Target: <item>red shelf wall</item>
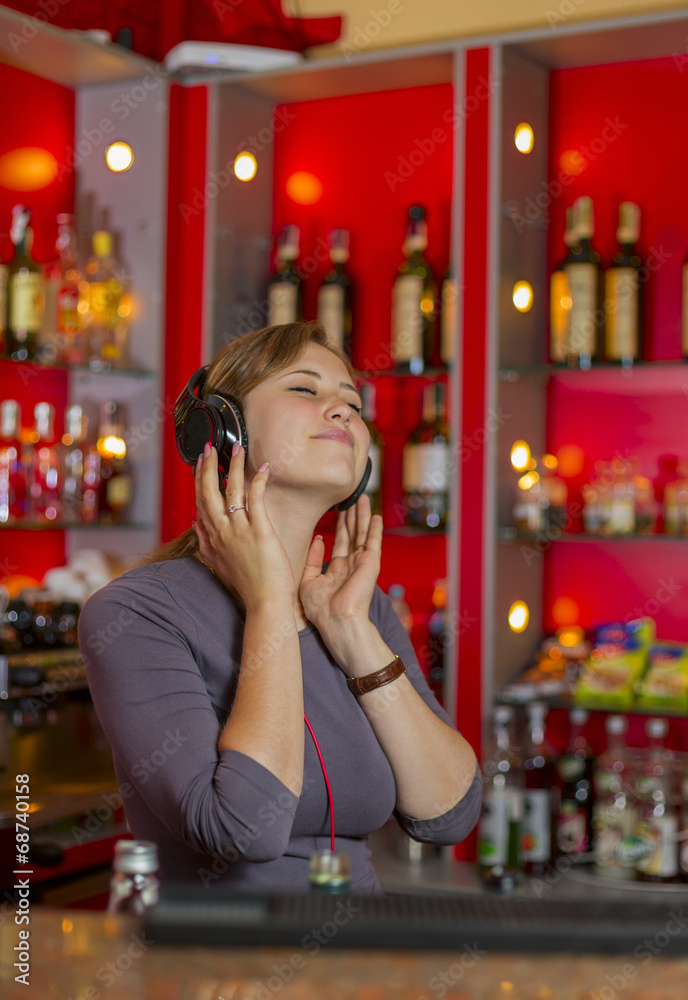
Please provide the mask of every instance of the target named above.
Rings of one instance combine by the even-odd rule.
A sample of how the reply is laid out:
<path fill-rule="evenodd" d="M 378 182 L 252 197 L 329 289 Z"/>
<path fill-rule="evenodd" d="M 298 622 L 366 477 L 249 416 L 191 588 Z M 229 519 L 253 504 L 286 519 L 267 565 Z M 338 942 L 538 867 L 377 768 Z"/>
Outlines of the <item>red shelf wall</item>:
<path fill-rule="evenodd" d="M 550 206 L 549 268 L 562 259 L 564 211 L 578 195 L 589 194 L 595 203 L 595 244 L 606 268 L 614 251 L 619 202 L 635 200 L 641 208 L 640 253 L 648 267 L 643 287 L 644 359 L 657 361 L 680 358 L 681 270 L 688 245 L 688 212 L 682 166 L 688 154 L 688 133 L 681 127 L 688 98 L 688 77 L 680 60 L 664 59 L 559 71 L 550 74 L 550 185 L 555 183 L 563 170 L 577 171 Z M 688 459 L 685 429 L 688 412 L 688 367 L 642 369 L 625 378 L 620 371 L 607 369 L 554 375 L 548 389 L 547 450 L 557 453 L 563 446 L 577 445 L 585 455 L 584 469 L 569 482 L 571 502 L 580 502 L 580 488 L 591 476 L 596 460 L 610 460 L 614 455 L 638 457 L 642 474 L 654 480 L 658 474 L 657 458 L 665 453 Z M 617 541 L 553 544 L 545 555 L 545 630 L 555 628 L 551 607 L 558 596 L 571 596 L 580 607 L 580 623 L 587 628 L 603 620 L 625 620 L 642 612 L 656 618 L 659 638 L 688 641 L 688 576 L 685 569 L 687 549 L 681 542 L 659 541 Z M 583 530 L 580 517 L 571 528 Z"/>
<path fill-rule="evenodd" d="M 19 203 L 29 206 L 35 212 L 31 223 L 35 233 L 34 258 L 43 263 L 53 257 L 57 230 L 56 217 L 59 212 L 74 212 L 74 171 L 70 165 L 74 139 L 74 95 L 71 90 L 10 66 L 0 64 L 0 88 L 8 97 L 5 103 L 0 141 L 0 156 L 23 147 L 40 147 L 53 155 L 59 168 L 55 179 L 45 187 L 34 191 L 11 190 L 0 183 L 0 256 L 4 261 L 11 257 L 13 249 L 9 237 L 12 207 Z M 33 406 L 40 401 L 50 401 L 56 408 L 56 433 L 62 435 L 64 411 L 67 401 L 67 374 L 63 371 L 45 371 L 33 366 L 18 365 L 5 360 L 0 362 L 0 398 L 14 398 L 20 401 L 22 409 L 22 426 L 29 431 L 33 425 Z M 40 580 L 48 569 L 63 564 L 65 559 L 64 532 L 51 530 L 32 532 L 3 529 L 0 538 L 0 580 L 12 574 L 24 574 Z M 9 99 L 9 95 L 21 95 L 21 100 Z"/>

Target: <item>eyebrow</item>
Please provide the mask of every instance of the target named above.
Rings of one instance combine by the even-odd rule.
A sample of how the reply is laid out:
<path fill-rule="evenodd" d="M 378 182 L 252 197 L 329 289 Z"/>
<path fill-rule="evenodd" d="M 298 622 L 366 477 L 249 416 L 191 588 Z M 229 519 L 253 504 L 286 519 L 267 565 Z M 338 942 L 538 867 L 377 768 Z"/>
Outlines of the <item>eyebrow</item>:
<path fill-rule="evenodd" d="M 301 369 L 299 370 L 293 370 L 285 373 L 285 375 L 280 377 L 286 377 L 287 375 L 300 374 L 308 375 L 320 380 L 323 378 L 320 373 L 310 370 L 305 370 Z M 347 382 L 341 381 L 340 383 L 340 388 L 350 389 L 356 394 L 360 396 L 360 394 L 354 386 Z"/>

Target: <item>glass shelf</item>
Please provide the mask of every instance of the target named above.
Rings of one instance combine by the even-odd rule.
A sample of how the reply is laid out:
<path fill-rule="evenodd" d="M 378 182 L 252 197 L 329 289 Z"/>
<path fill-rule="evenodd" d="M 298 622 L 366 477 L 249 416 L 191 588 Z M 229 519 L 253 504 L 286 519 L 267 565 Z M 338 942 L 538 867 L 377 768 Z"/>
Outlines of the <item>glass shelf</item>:
<path fill-rule="evenodd" d="M 513 706 L 511 707 L 526 706 L 533 701 L 544 702 L 549 708 L 570 710 L 574 708 L 581 708 L 587 711 L 611 714 L 659 717 L 663 716 L 688 719 L 688 714 L 684 710 L 659 707 L 646 707 L 634 705 L 626 707 L 578 702 L 571 697 L 563 694 L 557 695 L 550 695 L 538 693 L 522 698 L 509 697 L 500 692 L 494 699 L 495 704 Z"/>
<path fill-rule="evenodd" d="M 625 367 L 618 363 L 602 362 L 593 363 L 588 370 L 572 366 L 547 363 L 529 365 L 507 366 L 498 368 L 498 375 L 501 381 L 517 381 L 521 375 L 573 375 L 583 378 L 591 373 L 601 371 L 617 373 L 625 378 L 630 378 L 635 374 L 651 371 L 663 372 L 681 370 L 685 370 L 688 365 L 688 360 L 679 359 L 654 361 L 648 362 L 644 361 L 636 362 L 633 366 Z"/>
<path fill-rule="evenodd" d="M 0 523 L 0 530 L 38 531 L 43 530 L 93 530 L 106 531 L 126 529 L 131 530 L 149 530 L 153 529 L 153 524 L 141 522 L 122 522 L 111 524 L 105 522 L 95 521 L 91 523 L 85 522 L 71 522 L 55 521 L 50 523 L 22 520 L 9 523 Z"/>
<path fill-rule="evenodd" d="M 557 542 L 587 542 L 591 543 L 642 542 L 688 542 L 688 536 L 657 533 L 622 535 L 603 535 L 580 532 L 567 532 L 555 527 L 538 532 L 520 532 L 511 527 L 499 527 L 497 534 L 498 540 L 502 542 L 545 542 L 549 544 Z M 552 537 L 548 536 L 548 531 L 552 531 Z"/>
<path fill-rule="evenodd" d="M 394 369 L 379 369 L 368 371 L 360 371 L 355 368 L 355 373 L 360 379 L 369 380 L 385 377 L 398 378 L 404 378 L 435 377 L 448 374 L 452 371 L 450 366 L 442 366 L 440 367 L 427 367 L 418 373 L 414 373 L 407 371 L 398 371 Z"/>
<path fill-rule="evenodd" d="M 102 367 L 98 368 L 87 365 L 73 365 L 61 362 L 51 363 L 36 361 L 14 361 L 9 358 L 0 358 L 1 362 L 24 370 L 29 369 L 34 372 L 67 371 L 91 375 L 126 376 L 132 378 L 146 379 L 154 377 L 154 373 L 148 370 L 135 368 Z"/>

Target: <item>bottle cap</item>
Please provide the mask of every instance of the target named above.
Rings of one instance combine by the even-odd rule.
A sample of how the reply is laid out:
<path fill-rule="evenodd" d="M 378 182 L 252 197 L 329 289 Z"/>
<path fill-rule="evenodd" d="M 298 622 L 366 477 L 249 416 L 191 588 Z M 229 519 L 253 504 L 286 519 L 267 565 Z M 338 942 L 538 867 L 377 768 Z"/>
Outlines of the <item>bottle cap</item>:
<path fill-rule="evenodd" d="M 655 738 L 663 739 L 666 735 L 668 731 L 668 724 L 666 719 L 662 718 L 652 718 L 647 720 L 645 728 L 648 736 Z"/>
<path fill-rule="evenodd" d="M 513 718 L 513 709 L 509 706 L 497 706 L 494 711 L 494 720 L 496 723 L 507 724 L 512 722 Z"/>
<path fill-rule="evenodd" d="M 624 716 L 612 715 L 607 717 L 605 724 L 605 729 L 608 734 L 618 735 L 626 732 L 627 728 L 627 720 Z"/>
<path fill-rule="evenodd" d="M 619 207 L 619 224 L 616 235 L 617 241 L 621 244 L 635 244 L 639 238 L 640 218 L 640 209 L 638 205 L 632 202 L 622 202 Z"/>
<path fill-rule="evenodd" d="M 545 702 L 537 701 L 527 704 L 526 708 L 528 716 L 531 722 L 536 721 L 543 721 L 548 711 L 548 707 Z"/>
<path fill-rule="evenodd" d="M 574 228 L 579 239 L 591 239 L 594 233 L 594 212 L 592 199 L 588 196 L 580 196 L 574 203 Z"/>
<path fill-rule="evenodd" d="M 93 233 L 92 242 L 94 254 L 100 258 L 105 258 L 111 256 L 112 252 L 112 237 L 110 233 L 104 230 L 100 230 Z"/>
<path fill-rule="evenodd" d="M 53 405 L 47 402 L 40 402 L 35 405 L 34 410 L 35 429 L 41 438 L 47 437 L 51 436 L 54 417 L 54 409 Z"/>
<path fill-rule="evenodd" d="M 70 435 L 77 441 L 81 439 L 83 431 L 83 412 L 82 408 L 78 403 L 68 406 L 65 412 L 65 417 L 66 433 Z"/>
<path fill-rule="evenodd" d="M 330 259 L 334 263 L 345 263 L 349 258 L 349 231 L 345 229 L 333 229 L 329 234 L 328 238 Z"/>
<path fill-rule="evenodd" d="M 4 399 L 0 404 L 0 437 L 7 438 L 12 438 L 19 435 L 20 427 L 20 404 L 17 400 L 11 399 Z"/>
<path fill-rule="evenodd" d="M 114 871 L 127 874 L 148 874 L 156 872 L 159 868 L 156 843 L 146 841 L 120 840 L 116 842 L 113 866 Z"/>
<path fill-rule="evenodd" d="M 298 226 L 293 224 L 283 226 L 278 241 L 276 256 L 278 261 L 292 261 L 296 260 L 299 254 L 300 236 L 300 230 Z"/>

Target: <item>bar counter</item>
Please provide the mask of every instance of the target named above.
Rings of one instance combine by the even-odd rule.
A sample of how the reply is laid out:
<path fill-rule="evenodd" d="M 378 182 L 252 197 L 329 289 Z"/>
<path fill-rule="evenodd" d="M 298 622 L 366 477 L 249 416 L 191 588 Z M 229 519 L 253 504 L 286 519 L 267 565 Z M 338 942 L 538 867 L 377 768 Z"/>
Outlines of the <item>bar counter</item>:
<path fill-rule="evenodd" d="M 452 951 L 397 951 L 347 950 L 325 945 L 320 948 L 225 948 L 161 946 L 146 937 L 139 922 L 131 918 L 110 918 L 101 913 L 55 909 L 38 905 L 31 907 L 28 986 L 15 980 L 19 930 L 9 909 L 4 907 L 0 936 L 0 994 L 4 1000 L 177 1000 L 268 1000 L 277 995 L 282 1000 L 560 1000 L 685 1000 L 688 995 L 688 957 L 632 957 L 632 944 L 627 955 L 542 955 L 487 953 L 468 940 Z"/>

